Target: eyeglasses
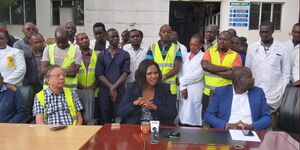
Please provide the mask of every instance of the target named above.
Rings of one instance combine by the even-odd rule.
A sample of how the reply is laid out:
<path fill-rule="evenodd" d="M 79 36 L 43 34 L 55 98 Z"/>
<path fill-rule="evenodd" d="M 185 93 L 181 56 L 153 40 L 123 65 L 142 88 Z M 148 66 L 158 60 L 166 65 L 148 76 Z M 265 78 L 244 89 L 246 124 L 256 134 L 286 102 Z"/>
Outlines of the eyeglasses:
<path fill-rule="evenodd" d="M 49 75 L 49 77 L 53 77 L 58 78 L 62 76 L 65 77 L 66 75 L 66 73 L 59 73 L 61 74 Z"/>

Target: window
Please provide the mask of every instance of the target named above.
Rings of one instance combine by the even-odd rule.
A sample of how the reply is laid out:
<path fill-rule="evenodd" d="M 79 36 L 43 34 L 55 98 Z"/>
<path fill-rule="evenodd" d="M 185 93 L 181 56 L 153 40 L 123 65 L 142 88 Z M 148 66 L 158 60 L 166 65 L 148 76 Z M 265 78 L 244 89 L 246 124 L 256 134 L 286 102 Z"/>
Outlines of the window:
<path fill-rule="evenodd" d="M 84 0 L 52 0 L 52 24 L 55 25 L 64 25 L 64 23 L 71 21 L 75 23 L 77 25 L 84 25 Z"/>
<path fill-rule="evenodd" d="M 261 23 L 265 21 L 269 21 L 273 22 L 275 31 L 276 30 L 280 30 L 281 24 L 281 14 L 282 4 L 274 3 L 251 3 L 250 8 L 250 18 L 249 29 L 252 30 L 258 30 Z"/>
<path fill-rule="evenodd" d="M 2 22 L 6 24 L 23 24 L 26 22 L 34 22 L 32 23 L 36 24 L 36 5 L 35 0 L 15 0 L 11 5 L 3 6 L 1 7 L 0 12 L 0 22 Z"/>

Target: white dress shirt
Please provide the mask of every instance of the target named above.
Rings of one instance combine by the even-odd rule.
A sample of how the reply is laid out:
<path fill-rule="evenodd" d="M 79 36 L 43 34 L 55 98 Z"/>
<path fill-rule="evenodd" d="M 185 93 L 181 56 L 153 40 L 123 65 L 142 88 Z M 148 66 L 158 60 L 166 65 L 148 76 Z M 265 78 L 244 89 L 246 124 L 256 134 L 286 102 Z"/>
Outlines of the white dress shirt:
<path fill-rule="evenodd" d="M 129 53 L 130 55 L 130 70 L 131 72 L 128 77 L 126 81 L 126 83 L 129 83 L 135 81 L 135 71 L 137 70 L 140 63 L 142 61 L 146 58 L 147 50 L 142 44 L 138 50 L 134 50 L 134 49 L 131 44 L 127 44 L 125 45 L 124 45 L 123 49 Z"/>
<path fill-rule="evenodd" d="M 269 106 L 275 109 L 279 108 L 281 101 L 282 96 L 284 93 L 286 85 L 290 82 L 290 64 L 289 55 L 287 50 L 285 46 L 281 42 L 274 40 L 270 48 L 266 51 L 264 46 L 262 45 L 260 40 L 248 46 L 245 66 L 251 69 L 253 76 L 255 80 L 255 85 L 263 89 L 266 95 L 267 102 Z"/>
<path fill-rule="evenodd" d="M 299 80 L 299 62 L 300 64 L 299 59 L 300 55 L 299 57 L 299 51 L 300 49 L 299 49 L 295 51 L 293 51 L 293 55 L 295 58 L 293 61 L 292 76 L 292 81 L 295 82 Z"/>
<path fill-rule="evenodd" d="M 295 46 L 294 47 L 294 42 L 293 44 L 292 40 L 289 40 L 284 43 L 287 48 L 288 54 L 289 52 L 290 60 L 290 67 L 292 72 L 292 68 L 294 67 L 294 62 L 296 58 L 297 57 L 293 54 L 298 53 L 294 51 L 299 51 L 300 45 L 300 44 L 299 44 Z"/>
<path fill-rule="evenodd" d="M 4 79 L 4 82 L 16 85 L 17 86 L 22 86 L 22 81 L 25 75 L 26 71 L 26 65 L 23 51 L 20 50 L 15 48 L 10 47 L 7 45 L 5 49 L 0 49 L 0 71 Z"/>
<path fill-rule="evenodd" d="M 250 106 L 249 102 L 248 95 L 247 96 L 248 91 L 244 92 L 245 93 L 239 94 L 235 93 L 234 87 L 233 89 L 233 95 L 231 109 L 230 117 L 228 123 L 236 123 L 241 120 L 243 122 L 248 124 L 252 124 L 252 119 Z"/>

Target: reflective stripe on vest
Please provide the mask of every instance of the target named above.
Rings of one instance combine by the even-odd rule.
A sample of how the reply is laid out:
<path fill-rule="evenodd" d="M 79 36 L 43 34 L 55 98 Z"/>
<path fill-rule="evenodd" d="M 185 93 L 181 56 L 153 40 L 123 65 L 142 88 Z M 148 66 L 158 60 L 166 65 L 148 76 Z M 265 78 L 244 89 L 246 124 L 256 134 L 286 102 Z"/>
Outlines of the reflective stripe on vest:
<path fill-rule="evenodd" d="M 156 43 L 151 45 L 151 48 L 154 60 L 159 66 L 162 73 L 162 75 L 164 75 L 171 71 L 173 69 L 175 60 L 176 54 L 179 49 L 178 45 L 176 45 L 172 43 L 165 58 L 166 59 L 163 59 L 158 43 Z M 173 76 L 169 78 L 165 81 L 163 82 L 171 84 L 170 85 L 170 90 L 172 94 L 177 94 L 176 77 L 176 75 Z"/>
<path fill-rule="evenodd" d="M 74 61 L 75 54 L 76 50 L 76 46 L 71 44 L 68 51 L 67 55 L 63 62 L 61 66 L 62 69 L 67 69 L 71 66 Z M 64 87 L 71 88 L 69 89 L 76 90 L 77 88 L 77 77 L 65 77 Z M 49 46 L 49 61 L 50 65 L 55 65 L 55 59 L 54 52 L 56 45 L 57 44 L 53 44 Z M 44 84 L 43 89 L 45 89 L 49 86 L 45 84 L 45 81 Z"/>
<path fill-rule="evenodd" d="M 232 84 L 232 81 L 228 79 L 223 78 L 207 72 L 205 74 L 205 83 L 204 94 L 208 95 L 209 97 L 210 93 L 210 90 L 214 90 L 217 87 L 224 86 L 230 84 Z M 237 53 L 233 51 L 231 51 L 231 53 L 226 54 L 224 58 L 223 59 L 222 64 L 221 62 L 219 53 L 217 49 L 217 47 L 212 47 L 214 48 L 209 49 L 209 53 L 211 58 L 211 64 L 219 66 L 223 66 L 225 67 L 232 68 L 232 65 L 237 55 Z"/>
<path fill-rule="evenodd" d="M 95 71 L 97 60 L 97 56 L 95 51 L 93 50 L 92 49 L 92 54 L 90 59 L 90 63 L 87 69 L 85 65 L 82 60 L 81 64 L 81 68 L 80 66 L 78 73 L 77 71 L 77 77 L 78 83 L 84 86 L 90 86 L 95 83 L 96 80 Z M 97 97 L 99 92 L 99 88 L 96 88 L 94 92 L 94 96 Z"/>
<path fill-rule="evenodd" d="M 75 107 L 72 96 L 71 90 L 69 88 L 65 88 L 63 89 L 65 97 L 69 110 L 70 114 L 72 117 L 73 121 L 72 125 L 76 125 L 77 123 L 77 115 Z M 40 92 L 36 94 L 37 99 L 40 103 L 42 106 L 44 110 L 44 119 L 46 122 L 46 110 L 47 112 L 45 105 L 45 99 L 44 90 L 40 91 Z"/>

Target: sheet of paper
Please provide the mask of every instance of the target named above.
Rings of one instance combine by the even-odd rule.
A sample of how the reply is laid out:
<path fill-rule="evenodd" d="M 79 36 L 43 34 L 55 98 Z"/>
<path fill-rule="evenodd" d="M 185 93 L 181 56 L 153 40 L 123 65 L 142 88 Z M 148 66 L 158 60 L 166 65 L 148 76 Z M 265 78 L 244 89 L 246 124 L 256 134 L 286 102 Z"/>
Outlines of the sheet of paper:
<path fill-rule="evenodd" d="M 232 140 L 245 141 L 261 142 L 261 141 L 255 131 L 250 131 L 255 135 L 253 136 L 245 136 L 242 131 L 243 130 L 229 130 Z"/>

